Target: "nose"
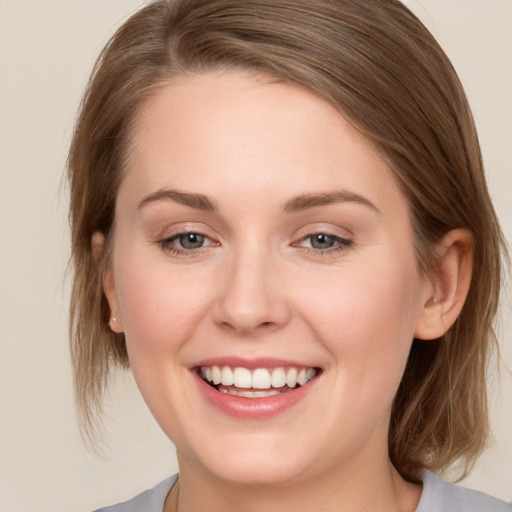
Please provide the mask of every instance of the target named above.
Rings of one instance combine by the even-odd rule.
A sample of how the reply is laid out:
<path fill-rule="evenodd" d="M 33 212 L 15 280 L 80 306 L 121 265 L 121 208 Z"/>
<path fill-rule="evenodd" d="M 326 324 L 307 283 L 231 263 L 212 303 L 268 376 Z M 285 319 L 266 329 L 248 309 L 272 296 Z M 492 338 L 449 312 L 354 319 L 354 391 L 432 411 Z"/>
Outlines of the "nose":
<path fill-rule="evenodd" d="M 219 285 L 214 310 L 214 320 L 221 328 L 234 332 L 240 335 L 250 337 L 272 332 L 281 328 L 289 321 L 290 310 L 283 284 L 276 259 L 269 255 L 269 251 L 261 249 L 253 250 L 248 249 L 232 257 L 230 262 L 226 264 L 224 271 L 219 274 L 222 281 Z"/>

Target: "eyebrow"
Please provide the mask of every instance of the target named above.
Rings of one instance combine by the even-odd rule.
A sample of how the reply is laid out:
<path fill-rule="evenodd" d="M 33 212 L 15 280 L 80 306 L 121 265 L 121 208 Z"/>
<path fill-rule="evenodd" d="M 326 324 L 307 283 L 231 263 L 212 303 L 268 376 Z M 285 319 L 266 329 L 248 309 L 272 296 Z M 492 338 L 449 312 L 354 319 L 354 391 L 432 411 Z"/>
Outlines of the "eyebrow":
<path fill-rule="evenodd" d="M 196 209 L 206 211 L 216 211 L 217 207 L 214 201 L 202 194 L 184 192 L 173 189 L 161 189 L 144 197 L 137 205 L 137 209 L 139 210 L 150 204 L 164 200 L 168 200 Z"/>
<path fill-rule="evenodd" d="M 363 196 L 352 192 L 341 190 L 332 192 L 304 194 L 291 199 L 285 204 L 284 211 L 286 213 L 294 213 L 316 207 L 338 203 L 356 203 L 367 207 L 378 213 L 380 213 L 379 209 L 369 200 Z"/>
<path fill-rule="evenodd" d="M 286 202 L 283 209 L 284 213 L 295 213 L 316 207 L 333 204 L 350 202 L 360 204 L 380 213 L 377 207 L 369 200 L 363 196 L 352 192 L 341 190 L 336 191 L 319 193 L 304 194 L 293 198 Z M 161 201 L 171 201 L 196 209 L 204 211 L 214 212 L 218 210 L 216 203 L 206 195 L 194 193 L 185 192 L 174 189 L 161 189 L 144 197 L 137 205 L 137 209 L 139 210 L 150 204 Z"/>

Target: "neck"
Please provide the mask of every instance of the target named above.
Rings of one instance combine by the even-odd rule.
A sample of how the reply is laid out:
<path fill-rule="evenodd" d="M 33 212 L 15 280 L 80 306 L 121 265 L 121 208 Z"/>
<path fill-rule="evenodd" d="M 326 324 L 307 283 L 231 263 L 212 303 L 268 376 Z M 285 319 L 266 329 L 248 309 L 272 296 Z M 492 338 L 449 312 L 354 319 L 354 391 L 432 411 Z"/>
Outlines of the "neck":
<path fill-rule="evenodd" d="M 350 471 L 339 468 L 332 468 L 324 474 L 311 475 L 307 478 L 293 482 L 259 485 L 247 485 L 223 480 L 187 462 L 178 454 L 180 465 L 180 476 L 179 497 L 177 491 L 167 500 L 165 512 L 191 512 L 199 510 L 206 512 L 255 512 L 263 510 L 267 512 L 296 512 L 314 510 L 318 512 L 332 512 L 342 510 L 346 512 L 357 512 L 378 510 L 384 512 L 414 512 L 420 499 L 421 486 L 404 481 L 386 457 L 379 461 L 372 460 L 372 464 L 350 465 Z"/>

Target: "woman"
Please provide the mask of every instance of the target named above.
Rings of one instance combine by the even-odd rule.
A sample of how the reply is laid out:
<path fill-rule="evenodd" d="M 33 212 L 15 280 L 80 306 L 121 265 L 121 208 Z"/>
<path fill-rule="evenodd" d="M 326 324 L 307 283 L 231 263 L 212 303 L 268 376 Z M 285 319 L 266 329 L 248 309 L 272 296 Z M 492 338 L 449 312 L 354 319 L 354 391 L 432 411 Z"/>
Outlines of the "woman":
<path fill-rule="evenodd" d="M 134 15 L 116 33 L 100 57 L 86 93 L 70 151 L 71 215 L 75 277 L 71 310 L 71 336 L 78 404 L 86 432 L 91 432 L 111 364 L 130 367 L 152 413 L 176 447 L 181 473 L 131 501 L 105 510 L 126 511 L 259 510 L 504 511 L 511 507 L 490 497 L 450 485 L 435 476 L 457 462 L 465 474 L 483 448 L 487 434 L 485 367 L 494 338 L 491 324 L 498 304 L 503 239 L 486 187 L 476 133 L 464 92 L 449 61 L 430 34 L 400 2 L 393 0 L 248 0 L 180 0 L 154 2 Z"/>

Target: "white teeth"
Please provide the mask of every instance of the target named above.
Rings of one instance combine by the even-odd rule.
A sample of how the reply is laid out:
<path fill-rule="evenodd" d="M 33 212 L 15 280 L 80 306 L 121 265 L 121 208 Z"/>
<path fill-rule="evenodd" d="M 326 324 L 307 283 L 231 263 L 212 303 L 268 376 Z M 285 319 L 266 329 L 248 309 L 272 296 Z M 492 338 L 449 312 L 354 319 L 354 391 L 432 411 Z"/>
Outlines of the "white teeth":
<path fill-rule="evenodd" d="M 314 368 L 300 368 L 295 367 L 283 368 L 281 367 L 272 369 L 260 368 L 252 370 L 242 367 L 237 367 L 233 369 L 228 366 L 220 367 L 215 365 L 210 367 L 201 367 L 199 372 L 202 378 L 216 386 L 220 385 L 225 386 L 233 386 L 242 390 L 252 390 L 256 389 L 263 390 L 269 390 L 272 388 L 282 388 L 286 386 L 292 389 L 299 385 L 300 387 L 316 376 L 317 372 Z M 250 396 L 254 396 L 255 391 L 248 391 Z M 263 396 L 270 396 L 267 391 Z M 227 392 L 223 388 L 222 392 Z M 237 394 L 236 391 L 231 394 Z"/>
<path fill-rule="evenodd" d="M 234 386 L 228 387 L 219 386 L 219 391 L 227 394 L 249 398 L 258 398 L 272 396 L 280 394 L 281 392 L 273 389 L 265 390 L 257 390 L 259 391 L 244 389 L 236 389 Z"/>
<path fill-rule="evenodd" d="M 214 385 L 216 385 L 220 384 L 222 379 L 221 374 L 221 369 L 217 366 L 213 366 L 212 369 L 212 381 Z"/>
<path fill-rule="evenodd" d="M 271 379 L 270 372 L 266 369 L 259 368 L 253 371 L 252 378 L 252 388 L 261 389 L 269 389 L 271 386 Z"/>
<path fill-rule="evenodd" d="M 316 375 L 316 371 L 312 368 L 308 368 L 306 371 L 306 377 L 308 381 L 310 380 Z"/>
<path fill-rule="evenodd" d="M 277 388 L 283 387 L 287 383 L 286 374 L 283 368 L 277 368 L 273 370 L 271 380 L 272 387 Z"/>
<path fill-rule="evenodd" d="M 306 369 L 302 368 L 298 373 L 297 379 L 297 383 L 302 386 L 303 385 L 307 382 Z"/>
<path fill-rule="evenodd" d="M 234 379 L 233 372 L 230 367 L 226 366 L 225 365 L 222 369 L 221 376 L 221 381 L 222 385 L 226 386 L 230 386 L 234 384 Z"/>
<path fill-rule="evenodd" d="M 251 371 L 246 368 L 240 367 L 235 368 L 233 373 L 234 375 L 234 385 L 238 388 L 251 388 L 252 380 Z"/>
<path fill-rule="evenodd" d="M 239 396 L 243 396 L 249 398 L 263 397 L 272 396 L 280 394 L 280 392 L 276 390 L 269 390 L 267 391 L 242 391 L 238 393 Z"/>
<path fill-rule="evenodd" d="M 290 388 L 294 388 L 297 384 L 297 376 L 298 372 L 296 368 L 289 368 L 287 374 L 287 384 Z"/>

